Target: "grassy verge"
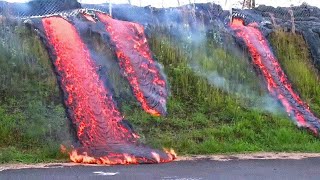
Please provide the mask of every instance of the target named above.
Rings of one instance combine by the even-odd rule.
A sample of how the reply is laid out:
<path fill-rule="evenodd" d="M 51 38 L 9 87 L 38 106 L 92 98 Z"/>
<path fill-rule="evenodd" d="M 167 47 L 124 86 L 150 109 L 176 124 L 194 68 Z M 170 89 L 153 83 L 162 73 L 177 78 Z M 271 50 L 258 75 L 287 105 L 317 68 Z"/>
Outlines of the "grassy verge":
<path fill-rule="evenodd" d="M 307 102 L 318 117 L 320 117 L 320 103 L 319 99 L 320 95 L 320 73 L 313 65 L 310 58 L 311 58 L 305 42 L 302 36 L 300 35 L 279 31 L 274 33 L 271 39 L 278 57 L 280 63 L 287 75 L 289 79 L 292 83 L 295 90 L 300 93 L 303 100 Z"/>
<path fill-rule="evenodd" d="M 246 63 L 242 61 L 234 62 L 232 55 L 225 55 L 225 53 L 215 53 L 211 56 L 207 54 L 217 51 L 221 51 L 221 49 L 212 49 L 211 52 L 207 53 L 200 49 L 193 50 L 191 49 L 186 50 L 180 47 L 176 41 L 166 33 L 162 34 L 157 30 L 153 37 L 151 34 L 150 43 L 153 51 L 160 62 L 164 64 L 166 73 L 171 86 L 172 97 L 169 101 L 168 109 L 169 113 L 168 117 L 164 118 L 157 118 L 151 117 L 140 110 L 136 107 L 125 105 L 124 109 L 126 117 L 132 121 L 144 138 L 147 143 L 157 147 L 173 147 L 180 154 L 200 154 L 245 152 L 260 151 L 290 151 L 319 152 L 320 141 L 304 131 L 298 129 L 285 114 L 271 114 L 259 109 L 252 108 L 248 103 L 250 100 L 236 94 L 229 93 L 209 83 L 208 79 L 201 76 L 190 68 L 189 62 L 195 59 L 208 59 L 213 65 L 216 61 L 211 58 L 219 59 L 221 64 L 223 64 L 220 75 L 227 78 L 226 75 L 234 74 L 245 73 L 245 69 L 238 70 L 233 68 L 237 62 L 236 68 L 242 67 Z M 248 84 L 252 81 L 256 82 L 258 78 L 254 80 L 251 79 L 250 73 L 246 73 L 245 78 L 238 80 L 244 84 Z M 286 47 L 276 46 L 285 50 L 287 50 Z"/>
<path fill-rule="evenodd" d="M 27 29 L 13 25 L 4 25 L 0 27 L 0 65 L 1 69 L 0 74 L 0 163 L 13 162 L 36 162 L 59 158 L 60 156 L 59 149 L 60 143 L 68 140 L 69 134 L 66 127 L 67 121 L 64 108 L 61 103 L 58 86 L 49 61 L 48 56 L 39 39 Z"/>
<path fill-rule="evenodd" d="M 320 152 L 320 141 L 304 131 L 296 128 L 286 115 L 278 112 L 271 113 L 259 105 L 260 98 L 267 95 L 265 88 L 249 63 L 246 54 L 236 54 L 226 51 L 224 47 L 219 45 L 208 35 L 205 42 L 199 44 L 175 39 L 162 29 L 151 29 L 149 41 L 152 50 L 163 66 L 170 84 L 171 94 L 168 104 L 169 116 L 157 118 L 144 113 L 134 100 L 126 98 L 129 92 L 118 72 L 109 74 L 116 90 L 115 97 L 120 101 L 119 105 L 125 116 L 142 136 L 142 141 L 154 147 L 172 147 L 180 154 L 201 154 L 270 151 L 285 151 Z M 67 157 L 59 153 L 59 145 L 68 140 L 67 119 L 59 95 L 58 87 L 46 52 L 38 39 L 26 29 L 11 28 L 9 32 L 5 29 L 1 29 L 0 34 L 1 45 L 0 66 L 0 163 L 17 162 L 31 163 L 61 160 L 65 161 Z M 303 98 L 308 102 L 316 113 L 320 114 L 318 103 L 314 97 L 318 97 L 318 80 L 313 69 L 310 64 L 304 65 L 309 57 L 304 45 L 299 46 L 296 39 L 287 34 L 276 34 L 272 41 L 286 72 Z M 205 74 L 213 73 L 224 79 L 222 84 L 218 84 Z M 287 44 L 292 46 L 287 55 Z M 101 53 L 109 48 L 105 48 L 97 52 Z M 287 57 L 294 57 L 294 63 Z M 239 83 L 245 88 L 239 90 Z M 306 60 L 301 65 L 300 59 Z"/>

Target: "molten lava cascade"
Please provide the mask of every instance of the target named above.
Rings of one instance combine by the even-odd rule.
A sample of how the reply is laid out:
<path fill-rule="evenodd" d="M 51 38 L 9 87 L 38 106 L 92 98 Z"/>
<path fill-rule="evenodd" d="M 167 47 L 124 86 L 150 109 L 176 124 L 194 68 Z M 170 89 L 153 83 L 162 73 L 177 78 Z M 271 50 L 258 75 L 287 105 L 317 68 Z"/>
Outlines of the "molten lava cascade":
<path fill-rule="evenodd" d="M 93 60 L 87 47 L 82 41 L 75 27 L 65 19 L 59 16 L 53 16 L 41 19 L 42 24 L 37 21 L 40 19 L 34 19 L 33 24 L 39 31 L 50 52 L 52 61 L 58 76 L 59 83 L 64 94 L 64 102 L 66 106 L 69 117 L 75 125 L 80 146 L 70 153 L 71 160 L 75 162 L 89 163 L 110 164 L 151 163 L 166 162 L 173 160 L 175 157 L 173 152 L 166 152 L 152 149 L 143 145 L 138 143 L 138 136 L 132 130 L 127 122 L 123 118 L 117 108 L 110 91 L 104 84 L 100 78 Z"/>
<path fill-rule="evenodd" d="M 280 101 L 285 108 L 288 114 L 294 118 L 298 125 L 309 129 L 317 135 L 318 135 L 320 127 L 320 122 L 318 118 L 311 112 L 307 104 L 302 101 L 297 93 L 295 93 L 292 87 L 283 70 L 282 70 L 278 61 L 270 49 L 268 43 L 266 39 L 258 28 L 256 23 L 252 23 L 246 26 L 244 24 L 244 20 L 235 17 L 230 27 L 235 31 L 237 37 L 243 40 L 247 47 L 252 57 L 253 62 L 256 66 L 261 72 L 266 81 L 269 92 Z"/>
<path fill-rule="evenodd" d="M 167 90 L 167 85 L 164 76 L 160 72 L 159 65 L 154 61 L 145 36 L 143 26 L 139 25 L 135 23 L 116 20 L 105 14 L 101 13 L 96 13 L 98 18 L 106 26 L 106 30 L 109 34 L 111 42 L 114 45 L 120 68 L 122 69 L 123 74 L 128 80 L 131 86 L 136 99 L 140 102 L 143 109 L 150 114 L 158 116 L 166 114 L 166 103 L 168 95 Z"/>

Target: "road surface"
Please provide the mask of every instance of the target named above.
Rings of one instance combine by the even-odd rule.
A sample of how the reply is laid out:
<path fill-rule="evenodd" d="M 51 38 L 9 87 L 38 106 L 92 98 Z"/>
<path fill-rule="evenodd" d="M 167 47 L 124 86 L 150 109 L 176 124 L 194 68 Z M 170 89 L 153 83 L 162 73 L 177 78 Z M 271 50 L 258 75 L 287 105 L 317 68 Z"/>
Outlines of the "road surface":
<path fill-rule="evenodd" d="M 262 160 L 257 159 L 251 160 L 241 160 L 237 159 L 226 161 L 217 161 L 208 159 L 186 160 L 175 161 L 175 162 L 164 164 L 113 166 L 66 166 L 57 164 L 45 166 L 45 168 L 13 169 L 8 169 L 0 171 L 0 179 L 3 180 L 25 180 L 23 179 L 31 180 L 46 179 L 44 180 L 59 179 L 77 180 L 80 179 L 120 179 L 118 180 L 128 179 L 151 180 L 151 179 L 168 180 L 183 180 L 228 179 L 243 179 L 247 180 L 254 179 L 264 180 L 262 179 L 282 180 L 309 179 L 320 180 L 320 158 L 307 158 L 305 159 L 296 160 L 288 159 L 276 159 L 270 160 L 266 159 Z"/>

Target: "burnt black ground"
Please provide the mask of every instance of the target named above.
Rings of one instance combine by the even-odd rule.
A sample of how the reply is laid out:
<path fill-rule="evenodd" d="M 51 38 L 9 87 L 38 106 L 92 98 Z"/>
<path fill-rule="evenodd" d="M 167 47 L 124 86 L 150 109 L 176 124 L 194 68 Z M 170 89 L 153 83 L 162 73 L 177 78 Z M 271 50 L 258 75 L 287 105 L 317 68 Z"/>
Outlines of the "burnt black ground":
<path fill-rule="evenodd" d="M 138 179 L 142 180 L 159 179 L 168 180 L 172 179 L 179 180 L 229 179 L 244 179 L 248 180 L 253 179 L 269 179 L 278 180 L 288 179 L 292 180 L 297 179 L 313 179 L 318 180 L 320 177 L 320 158 L 308 158 L 310 159 L 296 160 L 235 160 L 222 162 L 222 161 L 201 160 L 191 161 L 181 161 L 164 164 L 138 165 L 122 166 L 84 166 L 62 167 L 56 167 L 45 169 L 34 169 L 8 170 L 0 172 L 0 179 L 3 180 L 12 179 L 16 180 L 19 179 L 23 180 L 26 179 L 31 180 L 44 179 L 48 180 L 53 179 L 68 179 L 72 180 L 77 179 Z M 105 176 L 101 174 L 106 173 Z M 115 175 L 111 173 L 117 173 Z"/>

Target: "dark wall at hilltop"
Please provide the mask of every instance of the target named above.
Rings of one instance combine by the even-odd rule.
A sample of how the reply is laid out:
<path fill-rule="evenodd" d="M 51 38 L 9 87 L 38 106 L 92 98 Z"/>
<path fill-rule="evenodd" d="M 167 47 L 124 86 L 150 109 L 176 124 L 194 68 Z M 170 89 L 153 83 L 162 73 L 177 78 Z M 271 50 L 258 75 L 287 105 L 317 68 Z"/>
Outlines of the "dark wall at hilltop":
<path fill-rule="evenodd" d="M 175 8 L 154 8 L 149 6 L 143 7 L 132 6 L 127 4 L 117 5 L 113 5 L 113 17 L 117 19 L 135 22 L 137 22 L 146 26 L 149 25 L 159 24 L 170 27 L 179 24 L 188 24 L 191 28 L 191 30 L 197 31 L 200 25 L 204 24 L 207 28 L 211 28 L 217 25 L 217 20 L 222 24 L 227 25 L 229 21 L 229 12 L 224 10 L 218 5 L 210 3 L 203 4 L 187 5 Z M 82 5 L 75 0 L 35 0 L 28 3 L 8 3 L 0 0 L 0 14 L 7 13 L 16 16 L 26 16 L 50 14 L 73 9 L 82 8 L 97 9 L 108 13 L 109 9 L 108 4 L 93 5 L 87 4 Z M 295 20 L 296 32 L 301 33 L 308 44 L 314 61 L 315 66 L 320 70 L 320 8 L 309 6 L 305 4 L 300 6 L 290 8 L 293 12 L 294 18 Z M 269 23 L 263 23 L 266 22 L 273 22 L 270 15 L 273 14 L 276 23 L 278 27 L 286 29 L 288 31 L 292 29 L 291 17 L 289 13 L 289 8 L 276 8 L 262 5 L 252 10 L 237 10 L 235 11 L 245 15 L 246 19 L 250 22 L 255 21 L 259 22 L 264 34 L 267 35 L 274 30 L 274 26 Z"/>
<path fill-rule="evenodd" d="M 31 13 L 47 14 L 53 13 L 59 11 L 63 11 L 72 9 L 81 8 L 80 2 L 79 4 L 77 1 L 78 0 L 34 0 L 28 3 L 31 7 Z"/>
<path fill-rule="evenodd" d="M 297 32 L 303 35 L 304 38 L 309 46 L 309 49 L 313 58 L 314 63 L 316 67 L 320 70 L 320 9 L 316 7 L 310 6 L 305 4 L 295 7 L 290 8 L 293 13 L 296 31 Z M 253 12 L 261 16 L 270 21 L 272 21 L 270 17 L 271 12 L 274 16 L 276 24 L 283 28 L 284 28 L 288 31 L 292 30 L 291 16 L 289 13 L 289 8 L 282 8 L 280 7 L 276 8 L 268 6 L 258 6 Z"/>

